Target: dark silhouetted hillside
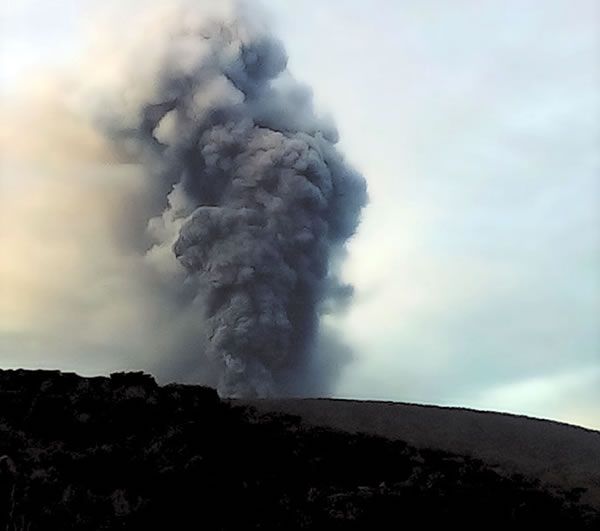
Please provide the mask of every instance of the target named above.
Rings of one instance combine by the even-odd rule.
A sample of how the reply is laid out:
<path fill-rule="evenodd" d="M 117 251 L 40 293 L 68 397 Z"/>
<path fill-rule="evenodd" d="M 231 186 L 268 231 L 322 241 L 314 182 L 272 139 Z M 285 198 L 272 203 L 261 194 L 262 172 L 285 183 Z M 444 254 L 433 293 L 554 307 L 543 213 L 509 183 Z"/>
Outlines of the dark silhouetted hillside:
<path fill-rule="evenodd" d="M 175 385 L 159 387 L 151 377 L 140 373 L 116 374 L 108 378 L 86 378 L 49 371 L 0 371 L 0 528 L 13 531 L 149 529 L 172 530 L 202 529 L 215 530 L 271 529 L 366 530 L 431 528 L 494 529 L 598 529 L 598 514 L 580 502 L 581 489 L 545 491 L 538 480 L 517 476 L 503 477 L 483 461 L 437 450 L 419 449 L 399 440 L 308 426 L 295 416 L 269 413 L 220 401 L 215 391 L 204 387 Z"/>
<path fill-rule="evenodd" d="M 539 479 L 548 487 L 555 486 L 565 489 L 584 488 L 582 500 L 600 509 L 600 432 L 562 423 L 508 414 L 456 408 L 389 402 L 324 399 L 274 399 L 243 402 L 262 412 L 276 411 L 301 417 L 308 425 L 329 427 L 351 433 L 364 433 L 404 441 L 417 448 L 433 448 L 452 453 L 457 453 L 480 459 L 505 476 L 519 474 Z"/>

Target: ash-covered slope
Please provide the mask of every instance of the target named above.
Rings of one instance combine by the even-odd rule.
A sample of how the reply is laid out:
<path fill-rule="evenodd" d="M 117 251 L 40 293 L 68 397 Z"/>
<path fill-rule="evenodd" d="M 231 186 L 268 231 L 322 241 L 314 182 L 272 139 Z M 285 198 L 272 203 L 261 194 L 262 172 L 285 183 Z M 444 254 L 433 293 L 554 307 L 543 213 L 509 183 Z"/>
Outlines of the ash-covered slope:
<path fill-rule="evenodd" d="M 447 452 L 464 454 L 481 460 L 492 466 L 497 472 L 505 475 L 520 474 L 539 479 L 547 486 L 555 485 L 564 488 L 585 488 L 582 500 L 600 509 L 600 432 L 562 423 L 502 413 L 447 407 L 388 402 L 323 399 L 282 399 L 278 400 L 257 400 L 244 402 L 264 412 L 273 411 L 300 416 L 309 425 L 326 426 L 352 433 L 362 432 L 392 439 L 402 440 L 418 448 L 435 448 Z"/>
<path fill-rule="evenodd" d="M 417 449 L 402 441 L 307 426 L 294 416 L 266 414 L 220 401 L 215 391 L 203 387 L 174 385 L 159 387 L 151 377 L 138 373 L 113 375 L 109 378 L 88 378 L 48 371 L 0 371 L 0 528 L 13 530 L 214 529 L 224 530 L 259 529 L 380 529 L 421 526 L 491 529 L 559 528 L 564 529 L 595 529 L 599 522 L 598 515 L 578 502 L 579 490 L 545 491 L 538 482 L 520 477 L 502 477 L 482 461 L 434 450 Z"/>

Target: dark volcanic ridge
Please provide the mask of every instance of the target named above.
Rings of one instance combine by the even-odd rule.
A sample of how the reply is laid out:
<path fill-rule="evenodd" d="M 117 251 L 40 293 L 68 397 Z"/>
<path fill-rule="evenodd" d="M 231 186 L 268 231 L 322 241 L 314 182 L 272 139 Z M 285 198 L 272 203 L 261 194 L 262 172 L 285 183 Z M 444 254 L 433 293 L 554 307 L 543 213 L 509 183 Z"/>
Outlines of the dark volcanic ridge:
<path fill-rule="evenodd" d="M 278 411 L 282 413 L 300 416 L 306 423 L 316 426 L 325 426 L 351 433 L 366 433 L 391 439 L 402 440 L 418 448 L 434 448 L 452 453 L 463 454 L 482 460 L 504 475 L 519 474 L 540 479 L 545 485 L 566 488 L 586 488 L 582 499 L 600 509 L 600 432 L 564 423 L 504 413 L 458 408 L 391 402 L 326 399 L 274 399 L 243 401 L 261 412 Z"/>
<path fill-rule="evenodd" d="M 141 373 L 118 373 L 107 377 L 83 378 L 67 372 L 18 370 L 0 372 L 0 529 L 58 530 L 143 529 L 384 529 L 407 525 L 495 529 L 523 529 L 527 528 L 596 529 L 600 522 L 599 513 L 583 501 L 590 487 L 574 484 L 571 467 L 564 468 L 566 480 L 552 488 L 517 462 L 513 473 L 499 461 L 474 458 L 479 440 L 484 450 L 495 437 L 500 448 L 511 428 L 516 443 L 506 451 L 511 460 L 520 444 L 524 455 L 529 455 L 528 440 L 545 438 L 549 447 L 555 442 L 564 463 L 582 462 L 599 449 L 599 433 L 517 417 L 515 426 L 497 424 L 498 415 L 401 405 L 321 400 L 256 401 L 251 404 L 220 400 L 214 389 L 174 384 L 161 387 L 149 376 Z M 570 446 L 565 446 L 566 429 L 573 433 Z M 461 437 L 472 441 L 461 448 Z M 459 451 L 443 450 L 455 444 Z"/>

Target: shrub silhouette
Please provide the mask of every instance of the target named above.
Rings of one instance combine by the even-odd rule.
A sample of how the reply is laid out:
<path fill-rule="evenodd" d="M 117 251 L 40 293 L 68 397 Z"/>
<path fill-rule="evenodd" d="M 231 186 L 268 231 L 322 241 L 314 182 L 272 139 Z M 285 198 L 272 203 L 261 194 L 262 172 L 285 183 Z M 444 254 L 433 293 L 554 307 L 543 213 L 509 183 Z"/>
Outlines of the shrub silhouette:
<path fill-rule="evenodd" d="M 404 443 L 361 434 L 355 435 L 304 426 L 297 417 L 281 415 L 258 415 L 255 411 L 222 403 L 214 390 L 196 386 L 170 385 L 160 388 L 151 377 L 140 373 L 116 374 L 108 378 L 87 378 L 47 371 L 0 371 L 0 529 L 21 530 L 207 529 L 224 530 L 267 529 L 379 530 L 423 527 L 477 529 L 594 529 L 600 522 L 595 512 L 579 503 L 581 488 L 565 492 L 546 492 L 537 481 L 521 477 L 502 477 L 480 461 L 433 450 L 417 450 Z"/>

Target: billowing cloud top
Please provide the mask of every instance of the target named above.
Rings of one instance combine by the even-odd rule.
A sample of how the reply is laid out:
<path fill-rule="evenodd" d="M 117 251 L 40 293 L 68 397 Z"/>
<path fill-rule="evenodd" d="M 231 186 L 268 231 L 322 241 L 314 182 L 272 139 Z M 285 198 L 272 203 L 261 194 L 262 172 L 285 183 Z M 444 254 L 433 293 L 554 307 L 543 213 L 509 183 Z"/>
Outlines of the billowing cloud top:
<path fill-rule="evenodd" d="M 141 304 L 154 304 L 171 310 L 164 364 L 176 375 L 183 360 L 195 359 L 198 379 L 217 385 L 223 394 L 236 396 L 324 391 L 333 372 L 319 333 L 319 316 L 351 295 L 351 288 L 340 283 L 333 262 L 356 229 L 366 197 L 365 179 L 346 163 L 336 149 L 337 133 L 332 124 L 319 118 L 313 110 L 310 90 L 295 81 L 286 69 L 287 56 L 281 42 L 240 4 L 231 4 L 216 11 L 187 1 L 151 9 L 138 19 L 124 38 L 118 30 L 94 44 L 77 69 L 53 79 L 38 108 L 54 108 L 50 126 L 41 127 L 40 112 L 35 112 L 33 129 L 50 148 L 46 152 L 60 159 L 59 180 L 81 188 L 82 176 L 63 162 L 87 159 L 86 172 L 94 173 L 93 182 L 111 183 L 123 190 L 114 168 L 128 168 L 135 176 L 135 192 L 104 208 L 118 234 L 107 236 L 113 248 L 102 251 L 126 256 L 140 267 L 137 296 Z M 83 217 L 103 199 L 85 194 L 77 199 Z M 24 139 L 14 131 L 7 140 L 13 147 Z M 26 152 L 36 143 L 27 139 Z"/>

